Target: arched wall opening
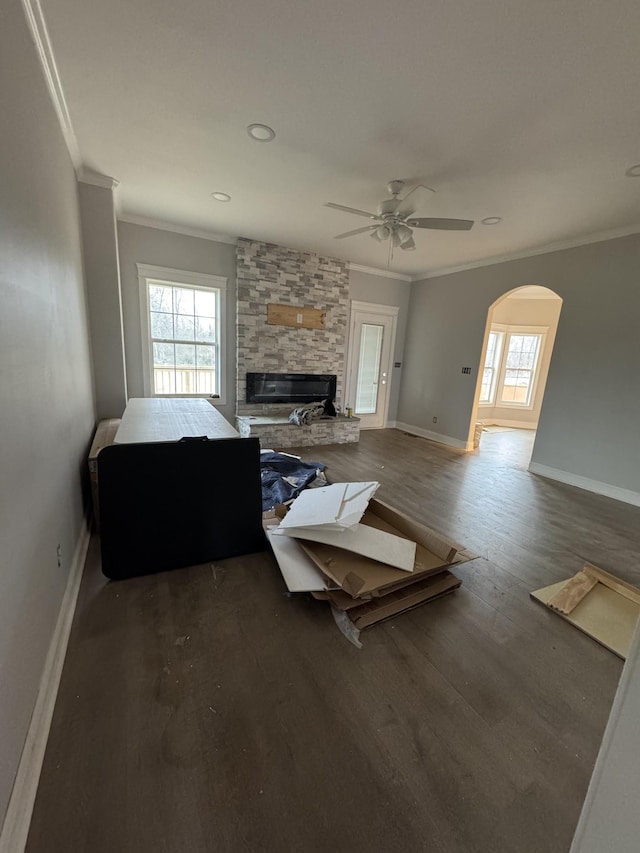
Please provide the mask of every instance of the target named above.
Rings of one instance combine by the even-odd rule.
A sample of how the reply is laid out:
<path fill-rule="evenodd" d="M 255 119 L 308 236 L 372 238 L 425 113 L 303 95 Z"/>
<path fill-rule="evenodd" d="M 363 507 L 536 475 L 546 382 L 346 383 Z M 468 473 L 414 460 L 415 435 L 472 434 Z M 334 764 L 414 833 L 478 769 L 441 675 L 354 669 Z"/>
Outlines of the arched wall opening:
<path fill-rule="evenodd" d="M 498 298 L 488 309 L 467 445 L 467 450 L 478 449 L 483 431 L 504 429 L 537 430 L 563 299 L 554 291 L 541 285 L 526 285 L 508 291 Z"/>

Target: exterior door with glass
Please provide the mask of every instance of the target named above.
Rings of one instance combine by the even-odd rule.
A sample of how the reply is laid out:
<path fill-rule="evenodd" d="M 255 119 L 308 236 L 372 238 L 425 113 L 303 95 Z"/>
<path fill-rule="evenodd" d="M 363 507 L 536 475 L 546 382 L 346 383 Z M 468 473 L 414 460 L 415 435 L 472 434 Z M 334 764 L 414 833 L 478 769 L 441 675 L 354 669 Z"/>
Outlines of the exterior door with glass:
<path fill-rule="evenodd" d="M 380 305 L 372 303 L 352 302 L 346 397 L 345 406 L 350 406 L 355 416 L 359 418 L 361 428 L 383 428 L 387 420 L 398 308 L 393 306 Z"/>

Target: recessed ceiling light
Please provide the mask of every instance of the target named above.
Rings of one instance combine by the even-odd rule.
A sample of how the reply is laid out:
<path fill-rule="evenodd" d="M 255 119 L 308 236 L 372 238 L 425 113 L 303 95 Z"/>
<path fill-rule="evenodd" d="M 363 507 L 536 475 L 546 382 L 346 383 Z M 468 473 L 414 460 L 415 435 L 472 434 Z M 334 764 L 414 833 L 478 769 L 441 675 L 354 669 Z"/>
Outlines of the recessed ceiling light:
<path fill-rule="evenodd" d="M 247 129 L 248 134 L 255 140 L 262 142 L 269 142 L 273 140 L 276 135 L 273 129 L 263 124 L 256 123 L 248 125 Z"/>
<path fill-rule="evenodd" d="M 632 166 L 625 172 L 626 176 L 631 177 L 640 177 L 640 164 L 635 164 L 637 165 Z"/>
<path fill-rule="evenodd" d="M 495 216 L 491 216 L 485 218 L 481 220 L 482 224 L 489 225 L 496 225 L 502 221 L 502 217 Z"/>
<path fill-rule="evenodd" d="M 230 202 L 231 198 L 229 194 L 222 192 L 216 191 L 211 194 L 214 199 L 220 202 Z"/>

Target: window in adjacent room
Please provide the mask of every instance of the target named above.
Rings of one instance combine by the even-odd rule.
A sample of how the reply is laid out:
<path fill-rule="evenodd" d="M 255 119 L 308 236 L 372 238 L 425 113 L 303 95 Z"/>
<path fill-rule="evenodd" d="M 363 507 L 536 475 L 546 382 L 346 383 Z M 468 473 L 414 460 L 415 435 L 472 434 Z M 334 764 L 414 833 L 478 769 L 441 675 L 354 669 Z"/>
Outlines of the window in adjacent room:
<path fill-rule="evenodd" d="M 493 328 L 492 329 L 489 336 L 481 386 L 481 390 L 479 402 L 483 404 L 493 405 L 494 404 L 497 379 L 501 355 L 504 333 Z"/>
<path fill-rule="evenodd" d="M 224 349 L 222 337 L 225 326 L 225 299 L 227 278 L 138 264 L 141 304 L 143 359 L 145 394 L 152 396 L 203 396 L 219 398 L 219 402 L 224 402 Z"/>
<path fill-rule="evenodd" d="M 501 407 L 532 408 L 535 388 L 547 329 L 542 327 L 514 326 L 496 325 L 491 326 L 489 337 L 481 387 L 480 404 Z"/>

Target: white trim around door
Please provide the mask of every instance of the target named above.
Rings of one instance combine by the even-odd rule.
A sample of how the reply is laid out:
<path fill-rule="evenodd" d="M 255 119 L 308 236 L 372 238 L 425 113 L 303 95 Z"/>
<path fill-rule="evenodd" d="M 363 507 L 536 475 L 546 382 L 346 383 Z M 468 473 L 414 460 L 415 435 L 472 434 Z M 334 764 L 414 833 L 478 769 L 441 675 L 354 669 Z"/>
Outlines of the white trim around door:
<path fill-rule="evenodd" d="M 393 369 L 397 323 L 399 307 L 352 300 L 350 308 L 350 318 L 345 395 L 345 404 L 353 407 L 355 416 L 360 418 L 360 429 L 384 428 L 387 424 Z M 357 395 L 362 327 L 368 323 L 374 325 L 378 321 L 383 330 L 378 369 L 373 379 L 377 390 L 375 411 L 362 414 L 357 411 Z"/>

